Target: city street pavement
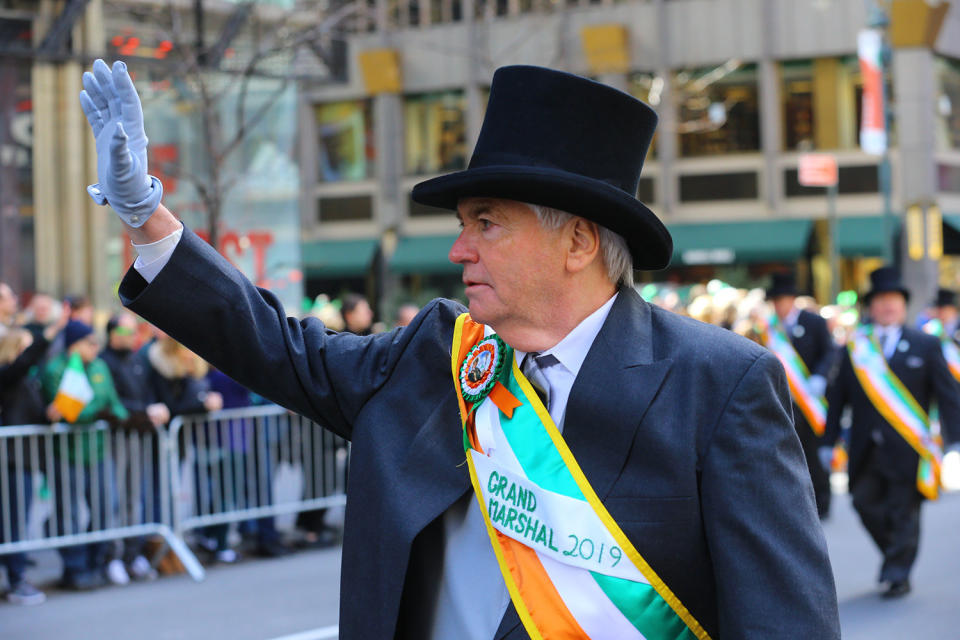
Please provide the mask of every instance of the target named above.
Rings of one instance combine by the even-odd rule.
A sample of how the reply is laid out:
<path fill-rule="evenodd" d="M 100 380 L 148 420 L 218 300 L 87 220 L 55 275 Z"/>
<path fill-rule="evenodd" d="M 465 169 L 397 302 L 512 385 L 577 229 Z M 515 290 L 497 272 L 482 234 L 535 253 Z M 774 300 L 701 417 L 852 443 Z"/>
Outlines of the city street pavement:
<path fill-rule="evenodd" d="M 837 585 L 843 640 L 912 640 L 916 638 L 960 638 L 960 493 L 944 495 L 939 501 L 923 505 L 919 556 L 912 575 L 913 592 L 900 599 L 889 601 L 880 599 L 877 581 L 881 558 L 853 509 L 849 495 L 834 495 L 831 517 L 824 526 Z"/>
<path fill-rule="evenodd" d="M 211 567 L 204 583 L 195 583 L 185 576 L 166 577 L 152 583 L 108 588 L 83 595 L 50 589 L 48 602 L 38 607 L 17 607 L 0 602 L 0 637 L 4 640 L 103 640 L 152 639 L 322 640 L 336 637 L 338 597 L 339 552 L 335 549 L 303 552 L 275 560 L 246 560 L 236 565 Z M 952 494 L 924 506 L 921 548 L 913 579 L 914 592 L 896 602 L 881 599 L 875 582 L 880 558 L 858 521 L 847 495 L 835 495 L 832 515 L 824 527 L 837 580 L 843 636 L 847 640 L 911 640 L 915 638 L 960 638 L 960 495 Z M 34 573 L 52 579 L 56 554 L 44 553 Z"/>

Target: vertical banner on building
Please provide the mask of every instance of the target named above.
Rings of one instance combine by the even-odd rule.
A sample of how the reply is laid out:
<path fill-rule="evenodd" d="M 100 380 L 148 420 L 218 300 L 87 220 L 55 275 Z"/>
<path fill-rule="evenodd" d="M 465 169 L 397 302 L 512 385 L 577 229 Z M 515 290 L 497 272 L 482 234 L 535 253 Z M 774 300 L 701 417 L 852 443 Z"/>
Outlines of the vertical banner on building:
<path fill-rule="evenodd" d="M 860 135 L 860 145 L 865 153 L 875 155 L 883 155 L 887 147 L 887 136 L 885 122 L 884 86 L 882 55 L 882 33 L 875 29 L 861 30 L 858 36 L 858 55 L 863 80 L 862 113 Z"/>

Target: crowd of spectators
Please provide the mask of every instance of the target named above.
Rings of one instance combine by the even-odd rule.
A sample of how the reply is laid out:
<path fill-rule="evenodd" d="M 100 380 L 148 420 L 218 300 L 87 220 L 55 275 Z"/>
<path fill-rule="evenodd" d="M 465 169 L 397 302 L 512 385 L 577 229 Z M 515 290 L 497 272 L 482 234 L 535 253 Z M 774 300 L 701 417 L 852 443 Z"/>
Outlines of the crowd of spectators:
<path fill-rule="evenodd" d="M 47 524 L 46 535 L 56 536 L 109 527 L 109 518 L 122 509 L 143 509 L 148 502 L 159 511 L 159 497 L 126 496 L 127 504 L 119 504 L 117 484 L 157 486 L 131 476 L 130 465 L 119 465 L 103 431 L 83 431 L 83 426 L 106 420 L 114 431 L 143 433 L 166 427 L 174 417 L 249 406 L 265 402 L 156 328 L 125 311 L 111 314 L 97 310 L 83 297 L 69 297 L 60 302 L 43 293 L 34 293 L 25 306 L 7 283 L 0 283 L 0 427 L 63 423 L 67 421 L 55 400 L 67 370 L 79 358 L 93 394 L 70 424 L 75 440 L 54 439 L 51 455 L 58 472 L 50 474 L 57 517 Z M 59 548 L 63 569 L 60 587 L 81 590 L 156 578 L 155 562 L 148 558 L 149 539 L 129 538 L 119 542 L 98 542 Z M 42 469 L 33 469 L 14 457 L 12 441 L 0 439 L 0 459 L 6 460 L 5 509 L 12 519 L 8 528 L 0 527 L 0 543 L 20 540 L 27 525 L 17 517 L 29 513 Z M 363 295 L 349 294 L 338 300 L 319 295 L 309 311 L 333 329 L 365 335 L 386 330 L 384 323 L 374 323 L 374 312 Z M 27 556 L 23 553 L 0 555 L 0 567 L 5 567 L 7 579 L 6 600 L 18 604 L 40 604 L 46 595 L 26 579 Z M 251 554 L 267 558 L 289 553 L 270 516 L 241 524 L 237 532 L 248 535 Z M 200 556 L 212 562 L 231 563 L 239 559 L 225 523 L 200 528 L 195 539 Z M 301 513 L 297 521 L 298 542 L 306 546 L 325 546 L 336 543 L 339 534 L 325 522 L 325 510 Z M 398 309 L 395 327 L 408 323 L 419 309 L 409 304 Z M 239 450 L 237 468 L 262 471 Z M 210 490 L 194 482 L 194 501 L 209 500 Z M 87 521 L 81 521 L 81 500 L 87 508 Z"/>

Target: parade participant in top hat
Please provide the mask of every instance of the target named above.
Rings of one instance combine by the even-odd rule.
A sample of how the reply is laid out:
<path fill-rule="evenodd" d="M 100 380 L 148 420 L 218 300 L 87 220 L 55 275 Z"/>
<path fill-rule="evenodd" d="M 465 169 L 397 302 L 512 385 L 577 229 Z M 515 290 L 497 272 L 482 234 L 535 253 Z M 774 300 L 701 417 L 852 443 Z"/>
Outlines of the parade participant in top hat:
<path fill-rule="evenodd" d="M 835 586 L 791 414 L 782 368 L 771 353 L 739 337 L 645 304 L 632 287 L 633 269 L 661 269 L 673 252 L 670 235 L 653 213 L 633 196 L 657 120 L 653 110 L 624 93 L 580 77 L 538 67 L 504 67 L 495 73 L 481 134 L 468 169 L 419 184 L 412 195 L 417 202 L 455 209 L 463 227 L 448 256 L 462 267 L 469 310 L 450 300 L 434 300 L 404 329 L 370 336 L 328 332 L 319 321 L 287 319 L 275 296 L 256 287 L 159 204 L 162 185 L 148 175 L 140 104 L 124 65 L 98 62 L 84 80 L 83 106 L 97 139 L 99 183 L 89 189 L 98 202 L 109 203 L 123 219 L 140 256 L 119 287 L 122 301 L 250 388 L 352 440 L 342 571 L 340 629 L 342 638 L 780 638 L 839 638 Z"/>
<path fill-rule="evenodd" d="M 955 343 L 960 344 L 960 313 L 958 313 L 956 293 L 950 289 L 938 288 L 937 295 L 931 305 L 931 319 L 939 322 L 939 327 L 933 326 L 927 331 L 950 338 Z"/>
<path fill-rule="evenodd" d="M 819 453 L 826 420 L 826 404 L 824 398 L 827 380 L 836 350 L 825 320 L 817 314 L 796 307 L 797 290 L 795 275 L 791 273 L 775 273 L 766 295 L 774 310 L 764 333 L 764 344 L 776 354 L 784 366 L 794 404 L 794 422 L 806 459 L 815 495 L 818 513 L 822 520 L 829 512 L 831 493 L 828 469 L 821 464 Z"/>
<path fill-rule="evenodd" d="M 834 444 L 840 432 L 840 417 L 847 406 L 853 411 L 849 439 L 849 479 L 854 508 L 884 557 L 878 580 L 885 585 L 884 597 L 901 597 L 911 590 L 910 573 L 918 551 L 921 504 L 925 498 L 935 499 L 938 494 L 940 449 L 931 437 L 927 412 L 933 400 L 939 405 L 942 432 L 951 442 L 960 439 L 960 388 L 949 372 L 937 338 L 904 326 L 909 292 L 902 284 L 897 269 L 883 266 L 870 274 L 871 288 L 863 299 L 870 319 L 853 333 L 828 394 L 829 408 L 825 443 Z"/>

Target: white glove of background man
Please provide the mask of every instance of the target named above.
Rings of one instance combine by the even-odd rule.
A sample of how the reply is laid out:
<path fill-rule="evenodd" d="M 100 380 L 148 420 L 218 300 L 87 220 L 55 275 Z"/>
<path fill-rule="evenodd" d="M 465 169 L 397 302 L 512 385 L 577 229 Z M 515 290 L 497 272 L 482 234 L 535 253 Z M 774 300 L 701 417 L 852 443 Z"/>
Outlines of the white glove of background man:
<path fill-rule="evenodd" d="M 122 61 L 115 62 L 111 70 L 102 59 L 94 61 L 93 72 L 83 73 L 83 90 L 80 94 L 80 103 L 96 138 L 96 145 L 99 183 L 88 186 L 88 192 L 97 204 L 109 204 L 127 225 L 139 229 L 159 206 L 163 191 L 160 180 L 147 174 L 147 138 L 144 130 L 141 103 L 126 66 Z"/>

